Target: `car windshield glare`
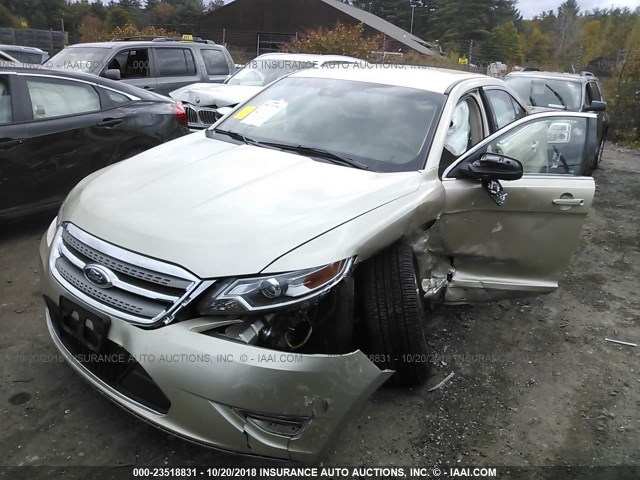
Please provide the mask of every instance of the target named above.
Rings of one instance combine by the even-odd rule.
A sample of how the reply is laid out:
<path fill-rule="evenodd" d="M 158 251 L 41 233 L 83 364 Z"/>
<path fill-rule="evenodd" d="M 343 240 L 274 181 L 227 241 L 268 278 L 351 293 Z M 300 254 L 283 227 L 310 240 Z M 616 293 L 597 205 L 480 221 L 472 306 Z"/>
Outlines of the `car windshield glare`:
<path fill-rule="evenodd" d="M 67 47 L 52 57 L 49 61 L 52 68 L 68 68 L 85 72 L 97 73 L 101 70 L 108 53 L 108 48 L 96 47 Z"/>
<path fill-rule="evenodd" d="M 314 68 L 318 62 L 310 61 L 299 61 L 272 59 L 254 59 L 246 65 L 226 82 L 232 85 L 265 86 L 282 77 L 292 72 L 309 68 Z"/>
<path fill-rule="evenodd" d="M 286 77 L 261 92 L 217 125 L 215 129 L 235 133 L 254 141 L 306 147 L 325 151 L 359 163 L 374 171 L 386 172 L 419 170 L 424 167 L 426 153 L 446 97 L 441 94 L 405 87 L 326 78 Z M 233 141 L 228 135 L 215 135 L 216 140 Z"/>
<path fill-rule="evenodd" d="M 556 79 L 550 79 L 535 77 L 507 77 L 506 80 L 509 85 L 516 90 L 521 97 L 531 106 L 539 107 L 552 108 L 571 111 L 579 111 L 581 106 L 581 98 L 582 92 L 581 83 L 576 81 Z"/>

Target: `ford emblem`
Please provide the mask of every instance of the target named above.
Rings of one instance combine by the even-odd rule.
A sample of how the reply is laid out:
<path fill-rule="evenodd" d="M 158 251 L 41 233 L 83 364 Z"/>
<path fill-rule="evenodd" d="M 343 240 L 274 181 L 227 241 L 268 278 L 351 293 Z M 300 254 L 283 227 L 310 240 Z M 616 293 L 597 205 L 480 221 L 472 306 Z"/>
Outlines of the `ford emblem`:
<path fill-rule="evenodd" d="M 112 287 L 113 285 L 114 274 L 108 269 L 100 265 L 92 264 L 88 264 L 83 268 L 83 272 L 86 279 L 90 282 L 97 287 L 106 289 Z"/>

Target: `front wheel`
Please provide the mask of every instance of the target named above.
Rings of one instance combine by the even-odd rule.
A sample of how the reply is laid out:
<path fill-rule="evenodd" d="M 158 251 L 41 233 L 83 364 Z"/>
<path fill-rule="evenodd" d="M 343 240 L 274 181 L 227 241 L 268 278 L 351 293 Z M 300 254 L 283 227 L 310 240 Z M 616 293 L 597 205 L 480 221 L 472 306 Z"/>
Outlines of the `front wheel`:
<path fill-rule="evenodd" d="M 362 265 L 358 280 L 362 313 L 369 346 L 369 356 L 379 368 L 396 370 L 390 381 L 396 385 L 407 386 L 417 385 L 425 381 L 428 375 L 427 346 L 425 330 L 426 318 L 413 249 L 408 244 L 396 243 Z"/>

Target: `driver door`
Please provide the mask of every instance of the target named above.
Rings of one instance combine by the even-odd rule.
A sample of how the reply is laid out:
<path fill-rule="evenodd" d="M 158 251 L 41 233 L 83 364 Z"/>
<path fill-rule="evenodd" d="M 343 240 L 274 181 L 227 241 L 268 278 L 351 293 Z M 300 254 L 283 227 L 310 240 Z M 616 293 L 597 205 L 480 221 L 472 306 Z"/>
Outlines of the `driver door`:
<path fill-rule="evenodd" d="M 445 206 L 442 217 L 433 225 L 429 248 L 432 253 L 448 259 L 452 267 L 444 300 L 450 303 L 484 301 L 551 292 L 557 288 L 560 275 L 566 268 L 577 243 L 581 229 L 594 197 L 595 185 L 593 178 L 583 176 L 584 168 L 593 157 L 596 147 L 597 117 L 591 113 L 546 112 L 527 116 L 497 131 L 464 154 L 444 171 Z M 521 161 L 524 174 L 519 180 L 499 181 L 507 195 L 503 204 L 493 198 L 482 182 L 459 173 L 487 152 Z"/>

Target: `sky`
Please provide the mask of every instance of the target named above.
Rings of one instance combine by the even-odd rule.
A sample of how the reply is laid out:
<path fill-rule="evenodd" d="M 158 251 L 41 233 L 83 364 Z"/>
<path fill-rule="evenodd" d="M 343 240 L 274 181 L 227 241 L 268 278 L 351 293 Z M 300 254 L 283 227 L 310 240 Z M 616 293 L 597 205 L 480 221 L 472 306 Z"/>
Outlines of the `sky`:
<path fill-rule="evenodd" d="M 541 13 L 543 11 L 556 10 L 563 0 L 518 0 L 518 7 L 524 18 L 530 18 Z M 611 1 L 603 0 L 577 0 L 582 12 L 596 8 L 604 9 L 612 6 L 617 7 L 628 7 L 633 10 L 640 5 L 640 0 L 615 0 Z"/>

